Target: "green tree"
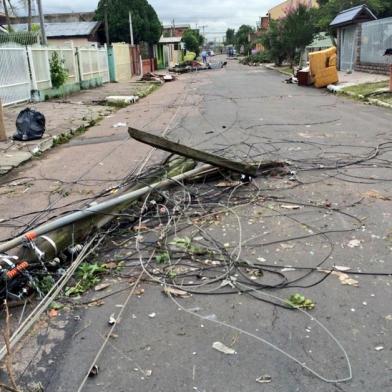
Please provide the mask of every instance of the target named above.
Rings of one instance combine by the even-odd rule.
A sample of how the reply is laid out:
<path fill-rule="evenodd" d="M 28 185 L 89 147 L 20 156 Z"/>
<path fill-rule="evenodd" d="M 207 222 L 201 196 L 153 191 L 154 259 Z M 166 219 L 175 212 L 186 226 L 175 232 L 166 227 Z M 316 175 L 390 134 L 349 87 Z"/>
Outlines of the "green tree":
<path fill-rule="evenodd" d="M 96 12 L 96 19 L 99 21 L 104 21 L 105 9 L 106 5 L 108 17 L 110 38 L 112 42 L 130 42 L 129 15 L 130 10 L 132 13 L 132 17 L 135 43 L 145 42 L 153 45 L 159 41 L 162 31 L 162 27 L 158 17 L 153 7 L 149 4 L 147 0 L 100 0 Z"/>
<path fill-rule="evenodd" d="M 320 8 L 316 11 L 317 19 L 316 24 L 320 31 L 325 31 L 329 29 L 329 25 L 339 12 L 343 10 L 351 8 L 360 5 L 364 4 L 368 6 L 370 10 L 380 17 L 391 15 L 392 11 L 392 0 L 318 0 Z"/>
<path fill-rule="evenodd" d="M 185 44 L 186 49 L 189 51 L 194 52 L 198 55 L 199 55 L 200 51 L 200 46 L 201 46 L 199 37 L 195 32 L 195 30 L 193 30 L 189 29 L 185 31 L 183 35 L 182 40 Z"/>
<path fill-rule="evenodd" d="M 261 37 L 263 46 L 269 51 L 271 56 L 277 65 L 281 65 L 284 60 L 288 60 L 292 64 L 294 61 L 297 54 L 313 41 L 313 39 L 316 32 L 315 19 L 315 15 L 314 11 L 309 9 L 304 5 L 300 5 L 288 13 L 284 19 L 276 20 L 272 20 L 269 28 L 265 34 Z"/>
<path fill-rule="evenodd" d="M 235 30 L 230 28 L 228 28 L 226 32 L 225 45 L 235 45 Z"/>
<path fill-rule="evenodd" d="M 304 5 L 300 4 L 299 6 L 289 12 L 286 17 L 282 22 L 283 24 L 283 41 L 284 51 L 288 61 L 289 59 L 291 65 L 293 64 L 296 54 L 301 52 L 308 45 L 312 42 L 316 32 L 315 15 L 313 11 L 309 9 Z"/>
<path fill-rule="evenodd" d="M 235 36 L 236 47 L 239 52 L 243 46 L 244 52 L 245 54 L 249 54 L 251 47 L 250 36 L 254 31 L 253 27 L 252 27 L 248 25 L 242 25 L 237 32 Z"/>
<path fill-rule="evenodd" d="M 270 22 L 269 29 L 262 35 L 261 40 L 263 45 L 265 49 L 269 52 L 272 59 L 276 65 L 281 65 L 286 58 L 284 38 L 284 25 L 283 20 L 271 20 Z"/>

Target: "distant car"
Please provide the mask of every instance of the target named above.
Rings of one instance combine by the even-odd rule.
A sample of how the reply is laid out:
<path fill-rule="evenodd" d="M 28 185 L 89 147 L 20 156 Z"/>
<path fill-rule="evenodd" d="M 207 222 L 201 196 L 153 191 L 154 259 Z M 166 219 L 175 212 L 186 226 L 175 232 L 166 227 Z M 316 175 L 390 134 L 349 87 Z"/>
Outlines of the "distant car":
<path fill-rule="evenodd" d="M 215 56 L 215 54 L 213 50 L 209 50 L 208 52 L 208 56 L 213 57 L 211 56 Z"/>

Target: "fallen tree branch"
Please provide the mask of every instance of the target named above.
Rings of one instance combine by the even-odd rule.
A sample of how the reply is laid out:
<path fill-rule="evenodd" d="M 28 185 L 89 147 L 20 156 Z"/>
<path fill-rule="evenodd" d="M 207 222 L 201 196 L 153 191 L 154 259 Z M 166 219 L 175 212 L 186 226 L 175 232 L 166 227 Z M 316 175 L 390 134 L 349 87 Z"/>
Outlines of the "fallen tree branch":
<path fill-rule="evenodd" d="M 6 349 L 5 365 L 6 367 L 8 377 L 11 384 L 11 387 L 2 384 L 1 387 L 7 390 L 15 391 L 20 392 L 17 386 L 13 370 L 12 359 L 12 354 L 10 340 L 11 333 L 10 332 L 10 318 L 7 300 L 4 300 L 4 306 L 6 315 L 5 324 L 5 329 L 3 333 L 4 341 Z"/>

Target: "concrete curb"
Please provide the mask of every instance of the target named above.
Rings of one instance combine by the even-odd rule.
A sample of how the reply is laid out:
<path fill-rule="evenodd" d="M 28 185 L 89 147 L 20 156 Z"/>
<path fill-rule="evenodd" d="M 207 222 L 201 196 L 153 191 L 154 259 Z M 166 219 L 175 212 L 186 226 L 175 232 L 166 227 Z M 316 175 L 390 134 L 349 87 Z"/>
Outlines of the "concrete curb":
<path fill-rule="evenodd" d="M 287 76 L 292 76 L 292 73 L 287 72 L 279 69 L 280 68 L 277 68 L 272 65 L 264 64 L 263 66 L 268 69 L 271 70 L 275 71 Z"/>
<path fill-rule="evenodd" d="M 390 104 L 375 98 L 368 98 L 365 96 L 361 94 L 356 94 L 352 92 L 348 91 L 344 91 L 344 88 L 348 87 L 350 87 L 346 85 L 341 87 L 333 85 L 329 85 L 326 89 L 332 93 L 344 95 L 361 100 L 365 103 L 367 103 L 371 104 L 375 106 L 392 109 L 392 104 Z"/>

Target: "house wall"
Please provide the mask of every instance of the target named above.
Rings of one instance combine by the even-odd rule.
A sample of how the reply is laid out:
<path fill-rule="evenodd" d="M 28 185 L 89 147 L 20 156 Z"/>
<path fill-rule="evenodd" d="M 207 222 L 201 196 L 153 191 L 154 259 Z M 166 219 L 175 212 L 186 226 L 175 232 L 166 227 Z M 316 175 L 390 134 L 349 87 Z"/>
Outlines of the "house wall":
<path fill-rule="evenodd" d="M 75 38 L 71 37 L 69 38 L 48 38 L 48 45 L 57 46 L 66 46 L 72 44 L 72 42 L 75 47 L 86 46 L 91 46 L 92 42 L 88 40 L 88 38 L 81 37 L 81 38 L 77 37 Z"/>
<path fill-rule="evenodd" d="M 115 81 L 119 82 L 120 81 L 130 81 L 132 77 L 132 65 L 130 51 L 130 45 L 123 43 L 113 43 L 112 48 L 113 46 L 113 50 L 115 73 Z"/>
<path fill-rule="evenodd" d="M 95 12 L 82 12 L 78 13 L 63 13 L 49 14 L 45 14 L 45 23 L 61 23 L 74 22 L 89 21 L 93 21 L 95 16 Z M 17 22 L 13 23 L 28 23 L 28 18 L 26 15 L 21 17 L 16 17 Z M 32 16 L 32 23 L 40 23 L 39 16 Z"/>
<path fill-rule="evenodd" d="M 191 27 L 175 27 L 173 30 L 173 27 L 165 27 L 162 33 L 164 37 L 182 37 L 185 31 Z"/>
<path fill-rule="evenodd" d="M 317 0 L 287 0 L 277 5 L 269 10 L 268 13 L 269 14 L 271 19 L 275 20 L 277 19 L 284 18 L 286 14 L 286 13 L 288 9 L 289 11 L 290 7 L 295 7 L 301 4 L 307 5 L 310 7 L 318 7 L 319 6 Z"/>

